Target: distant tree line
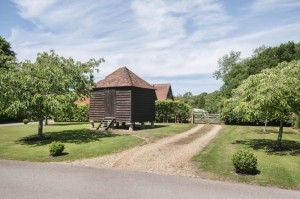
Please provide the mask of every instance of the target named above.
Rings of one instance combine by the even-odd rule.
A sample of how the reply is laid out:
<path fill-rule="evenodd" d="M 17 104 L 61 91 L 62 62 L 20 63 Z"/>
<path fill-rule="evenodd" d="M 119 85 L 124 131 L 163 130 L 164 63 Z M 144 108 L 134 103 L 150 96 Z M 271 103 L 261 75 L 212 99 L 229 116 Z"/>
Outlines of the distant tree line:
<path fill-rule="evenodd" d="M 215 91 L 211 93 L 204 92 L 200 94 L 196 95 L 194 95 L 190 92 L 188 92 L 182 95 L 179 95 L 175 96 L 175 100 L 180 101 L 189 105 L 189 106 L 193 108 L 204 109 L 210 113 L 217 114 L 215 113 L 219 113 L 223 97 L 220 91 Z"/>

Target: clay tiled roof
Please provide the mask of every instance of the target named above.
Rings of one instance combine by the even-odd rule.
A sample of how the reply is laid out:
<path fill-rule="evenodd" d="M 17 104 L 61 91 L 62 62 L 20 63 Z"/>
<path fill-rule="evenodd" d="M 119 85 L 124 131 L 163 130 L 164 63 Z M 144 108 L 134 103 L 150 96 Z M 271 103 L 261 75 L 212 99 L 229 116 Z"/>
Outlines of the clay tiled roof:
<path fill-rule="evenodd" d="M 90 104 L 90 98 L 88 97 L 84 97 L 86 96 L 83 97 L 80 99 L 74 102 L 74 104 L 78 105 L 83 106 Z"/>
<path fill-rule="evenodd" d="M 123 67 L 118 69 L 103 79 L 96 83 L 96 88 L 100 88 L 117 87 L 135 87 L 151 89 L 155 89 L 155 88 L 144 80 L 139 77 L 127 68 L 125 67 Z"/>
<path fill-rule="evenodd" d="M 155 84 L 153 85 L 156 90 L 155 89 L 157 98 L 159 100 L 173 99 L 173 96 L 171 86 L 170 84 Z"/>

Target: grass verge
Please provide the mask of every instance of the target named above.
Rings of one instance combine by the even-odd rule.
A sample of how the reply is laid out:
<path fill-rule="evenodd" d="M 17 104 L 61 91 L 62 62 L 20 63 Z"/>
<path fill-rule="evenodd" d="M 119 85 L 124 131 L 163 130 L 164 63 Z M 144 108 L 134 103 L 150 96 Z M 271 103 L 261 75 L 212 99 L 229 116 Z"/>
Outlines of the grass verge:
<path fill-rule="evenodd" d="M 194 161 L 199 167 L 203 176 L 214 179 L 228 180 L 262 185 L 265 186 L 276 186 L 286 188 L 300 189 L 300 131 L 289 128 L 284 128 L 283 140 L 282 143 L 285 150 L 280 152 L 272 151 L 272 147 L 275 143 L 277 136 L 278 128 L 273 127 L 268 129 L 271 134 L 259 134 L 262 127 L 236 126 L 224 126 L 218 136 L 199 154 L 193 158 Z M 254 153 L 257 156 L 259 175 L 239 175 L 234 172 L 231 157 L 238 149 L 248 149 Z"/>

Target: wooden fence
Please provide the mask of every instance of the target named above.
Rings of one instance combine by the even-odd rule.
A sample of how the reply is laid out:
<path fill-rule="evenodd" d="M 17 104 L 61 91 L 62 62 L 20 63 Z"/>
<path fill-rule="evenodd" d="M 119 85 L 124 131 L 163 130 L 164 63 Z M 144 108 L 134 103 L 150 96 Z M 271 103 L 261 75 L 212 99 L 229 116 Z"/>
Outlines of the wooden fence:
<path fill-rule="evenodd" d="M 222 123 L 222 121 L 219 114 L 206 114 L 208 115 L 193 113 L 192 116 L 192 123 L 197 124 L 218 124 Z"/>

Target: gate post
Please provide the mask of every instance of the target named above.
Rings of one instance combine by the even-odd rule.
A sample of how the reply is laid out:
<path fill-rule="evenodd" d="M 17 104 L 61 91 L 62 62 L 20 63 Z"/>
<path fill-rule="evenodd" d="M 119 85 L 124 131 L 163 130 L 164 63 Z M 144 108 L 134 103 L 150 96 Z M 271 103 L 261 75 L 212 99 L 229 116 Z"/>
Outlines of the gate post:
<path fill-rule="evenodd" d="M 192 124 L 194 124 L 194 113 L 192 113 Z"/>

